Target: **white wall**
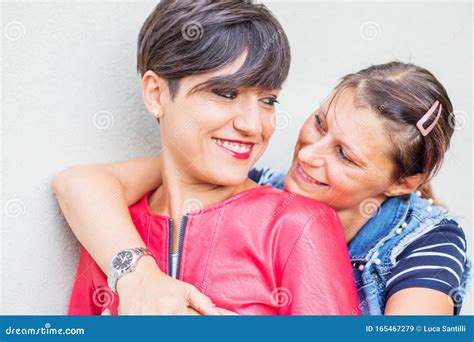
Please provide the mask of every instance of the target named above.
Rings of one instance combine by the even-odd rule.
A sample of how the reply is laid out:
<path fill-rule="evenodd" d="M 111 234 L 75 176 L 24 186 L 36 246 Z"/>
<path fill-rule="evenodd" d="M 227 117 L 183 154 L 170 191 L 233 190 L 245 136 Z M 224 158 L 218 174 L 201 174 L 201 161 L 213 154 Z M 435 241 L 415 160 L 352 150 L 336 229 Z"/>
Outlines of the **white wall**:
<path fill-rule="evenodd" d="M 155 2 L 60 2 L 2 3 L 2 13 L 2 169 L 1 288 L 1 302 L 2 314 L 65 314 L 76 269 L 79 246 L 63 219 L 49 187 L 53 175 L 71 164 L 106 162 L 159 153 L 159 133 L 154 121 L 144 112 L 135 67 L 136 38 L 141 25 L 154 6 Z M 457 111 L 466 124 L 457 131 L 445 166 L 435 182 L 435 192 L 460 218 L 471 244 L 472 240 L 472 97 L 472 15 L 470 2 L 401 3 L 265 1 L 280 20 L 288 35 L 292 47 L 293 61 L 289 79 L 281 98 L 280 113 L 289 113 L 290 125 L 277 131 L 269 148 L 259 165 L 286 168 L 289 164 L 296 135 L 303 121 L 329 92 L 339 77 L 373 63 L 380 63 L 395 59 L 415 62 L 433 71 L 446 87 Z M 473 314 L 471 297 L 462 312 Z"/>

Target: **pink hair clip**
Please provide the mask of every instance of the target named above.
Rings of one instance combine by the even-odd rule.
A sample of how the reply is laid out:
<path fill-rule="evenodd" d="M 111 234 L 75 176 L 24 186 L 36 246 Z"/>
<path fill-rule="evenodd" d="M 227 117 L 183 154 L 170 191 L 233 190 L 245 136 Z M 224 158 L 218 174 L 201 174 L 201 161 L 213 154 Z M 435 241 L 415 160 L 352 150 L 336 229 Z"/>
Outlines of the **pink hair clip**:
<path fill-rule="evenodd" d="M 437 123 L 441 115 L 442 107 L 442 106 L 437 99 L 434 104 L 432 106 L 427 112 L 416 124 L 416 126 L 422 135 L 425 136 L 429 134 L 435 126 Z M 423 124 L 428 120 L 435 111 L 438 106 L 439 104 L 439 109 L 436 117 L 430 125 L 429 127 L 425 128 L 424 128 Z"/>

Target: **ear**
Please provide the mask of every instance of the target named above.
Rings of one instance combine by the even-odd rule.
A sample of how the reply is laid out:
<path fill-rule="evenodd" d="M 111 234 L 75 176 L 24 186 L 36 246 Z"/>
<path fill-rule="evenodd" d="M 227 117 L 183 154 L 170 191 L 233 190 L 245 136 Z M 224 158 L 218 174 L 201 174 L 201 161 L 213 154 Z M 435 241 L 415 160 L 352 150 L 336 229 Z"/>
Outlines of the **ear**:
<path fill-rule="evenodd" d="M 417 175 L 410 176 L 403 178 L 392 184 L 389 188 L 384 191 L 384 195 L 389 196 L 399 196 L 403 195 L 408 194 L 416 190 L 421 184 L 423 180 L 423 174 L 415 174 Z"/>
<path fill-rule="evenodd" d="M 141 84 L 142 88 L 142 95 L 145 107 L 150 114 L 155 118 L 159 120 L 164 114 L 164 108 L 167 101 L 167 96 L 169 93 L 167 84 L 165 80 L 152 71 L 148 69 L 145 73 L 142 78 Z"/>

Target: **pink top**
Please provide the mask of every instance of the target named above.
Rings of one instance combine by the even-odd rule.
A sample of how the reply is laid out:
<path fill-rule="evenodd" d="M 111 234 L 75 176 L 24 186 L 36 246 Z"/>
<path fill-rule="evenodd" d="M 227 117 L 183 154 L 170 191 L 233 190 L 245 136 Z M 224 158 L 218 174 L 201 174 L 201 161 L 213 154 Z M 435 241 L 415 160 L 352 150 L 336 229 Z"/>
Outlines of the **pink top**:
<path fill-rule="evenodd" d="M 205 209 L 188 214 L 184 219 L 184 227 L 178 263 L 178 279 L 194 285 L 218 306 L 240 314 L 275 315 L 351 315 L 360 314 L 359 305 L 347 248 L 341 224 L 335 210 L 319 202 L 267 186 L 262 186 L 245 191 Z M 106 277 L 84 248 L 80 258 L 79 267 L 70 302 L 69 315 L 99 315 L 106 308 L 117 314 L 118 297 L 108 289 Z M 160 269 L 170 274 L 170 236 L 171 220 L 167 217 L 152 213 L 148 207 L 148 194 L 129 208 L 134 224 L 148 248 L 153 254 Z"/>

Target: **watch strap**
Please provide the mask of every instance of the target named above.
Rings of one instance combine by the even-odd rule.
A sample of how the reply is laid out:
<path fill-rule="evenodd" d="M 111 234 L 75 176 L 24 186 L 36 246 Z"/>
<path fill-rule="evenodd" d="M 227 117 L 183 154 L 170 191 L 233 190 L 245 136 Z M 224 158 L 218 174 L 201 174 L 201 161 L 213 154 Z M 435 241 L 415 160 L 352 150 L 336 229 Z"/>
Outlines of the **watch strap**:
<path fill-rule="evenodd" d="M 151 252 L 145 247 L 139 247 L 135 248 L 131 248 L 120 251 L 113 257 L 111 262 L 107 276 L 107 280 L 109 288 L 117 295 L 117 288 L 116 290 L 118 280 L 123 276 L 131 272 L 135 269 L 137 263 L 141 257 L 146 256 L 153 256 Z M 125 251 L 131 251 L 133 254 L 133 259 L 131 267 L 127 271 L 121 272 L 117 270 L 113 267 L 113 262 L 119 253 L 123 252 Z"/>

